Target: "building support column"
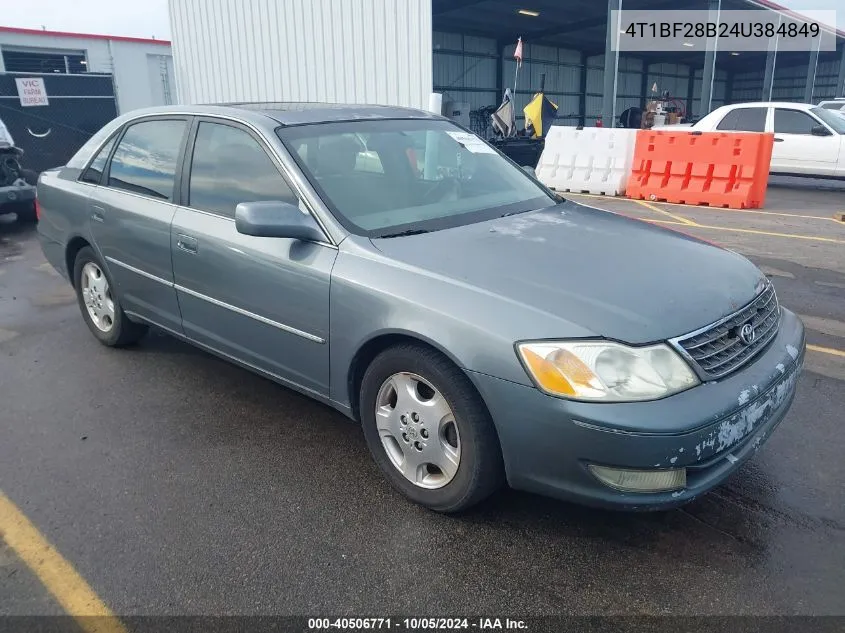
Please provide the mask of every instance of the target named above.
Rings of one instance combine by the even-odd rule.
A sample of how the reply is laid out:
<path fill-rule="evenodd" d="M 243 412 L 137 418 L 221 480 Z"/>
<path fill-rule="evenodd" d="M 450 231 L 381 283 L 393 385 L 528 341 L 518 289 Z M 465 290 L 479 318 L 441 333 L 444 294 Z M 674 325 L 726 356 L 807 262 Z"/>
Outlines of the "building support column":
<path fill-rule="evenodd" d="M 693 115 L 694 88 L 696 69 L 697 68 L 689 65 L 689 73 L 687 89 L 686 121 L 692 120 Z"/>
<path fill-rule="evenodd" d="M 705 58 L 704 63 L 702 80 L 701 101 L 701 117 L 705 116 L 712 110 L 712 96 L 715 73 L 717 46 L 717 38 L 708 38 L 706 44 Z M 718 23 L 720 15 L 721 5 L 721 0 L 708 0 L 709 21 Z"/>
<path fill-rule="evenodd" d="M 845 97 L 845 44 L 843 44 L 842 53 L 841 51 L 838 77 L 834 92 L 834 97 Z"/>
<path fill-rule="evenodd" d="M 767 54 L 762 88 L 761 101 L 772 101 L 772 97 L 774 77 L 776 62 L 777 49 L 776 44 L 771 44 L 777 40 L 774 37 L 770 42 Z"/>
<path fill-rule="evenodd" d="M 612 42 L 617 41 L 619 37 L 617 21 L 614 21 L 612 11 L 622 11 L 622 0 L 608 0 L 606 42 L 604 60 L 604 79 L 602 109 L 603 124 L 608 127 L 614 127 L 616 118 L 617 72 L 618 51 L 612 50 Z"/>
<path fill-rule="evenodd" d="M 579 114 L 578 125 L 582 127 L 586 126 L 586 120 L 587 78 L 588 74 L 587 65 L 588 56 L 586 52 L 581 52 L 580 57 L 579 95 Z"/>
<path fill-rule="evenodd" d="M 811 103 L 812 101 L 815 81 L 818 63 L 819 54 L 819 50 L 818 46 L 815 50 L 811 50 L 808 64 L 807 77 L 804 93 L 804 103 Z M 821 38 L 819 38 L 819 42 L 821 42 Z"/>

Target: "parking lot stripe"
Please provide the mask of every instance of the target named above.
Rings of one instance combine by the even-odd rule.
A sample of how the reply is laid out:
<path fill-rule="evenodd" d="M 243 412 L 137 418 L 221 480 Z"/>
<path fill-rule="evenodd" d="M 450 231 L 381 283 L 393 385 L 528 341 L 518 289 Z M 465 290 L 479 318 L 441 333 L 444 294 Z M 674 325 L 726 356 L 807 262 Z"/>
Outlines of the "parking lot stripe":
<path fill-rule="evenodd" d="M 665 202 L 661 200 L 660 205 L 679 207 L 705 211 L 709 211 L 733 213 L 743 213 L 767 215 L 802 218 L 806 219 L 841 222 L 838 216 L 841 215 L 845 218 L 845 214 L 836 214 L 832 217 L 810 215 L 794 213 L 767 211 L 752 209 L 735 209 L 702 205 L 695 205 L 680 203 Z M 642 201 L 621 197 L 605 196 L 593 194 L 587 194 L 579 193 L 577 194 L 568 194 L 586 197 L 608 199 L 618 201 L 642 202 Z"/>
<path fill-rule="evenodd" d="M 845 357 L 845 351 L 832 348 L 808 344 L 806 346 L 808 350 L 829 354 L 837 356 Z"/>
<path fill-rule="evenodd" d="M 73 567 L 46 539 L 13 502 L 0 490 L 0 536 L 14 552 L 31 570 L 67 613 L 75 618 L 80 628 L 88 633 L 128 633 L 124 626 Z"/>
<path fill-rule="evenodd" d="M 633 200 L 638 203 L 638 204 L 658 213 L 665 215 L 683 224 L 691 226 L 697 226 L 697 223 L 684 217 L 675 215 L 656 206 L 644 201 L 640 200 Z"/>
<path fill-rule="evenodd" d="M 693 228 L 733 232 L 763 235 L 787 238 L 800 239 L 833 243 L 845 244 L 845 240 L 840 240 L 832 238 L 786 233 L 764 231 L 752 229 L 746 229 L 730 227 L 713 226 L 698 224 L 694 224 Z"/>

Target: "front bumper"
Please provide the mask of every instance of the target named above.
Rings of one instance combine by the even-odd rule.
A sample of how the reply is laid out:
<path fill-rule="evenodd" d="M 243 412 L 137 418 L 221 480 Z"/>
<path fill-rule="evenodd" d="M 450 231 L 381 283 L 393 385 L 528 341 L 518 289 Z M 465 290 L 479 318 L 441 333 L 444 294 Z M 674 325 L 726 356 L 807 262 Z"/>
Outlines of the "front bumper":
<path fill-rule="evenodd" d="M 500 438 L 509 483 L 512 487 L 591 505 L 624 509 L 659 509 L 681 505 L 716 486 L 754 454 L 785 415 L 791 405 L 804 359 L 804 326 L 795 314 L 784 309 L 778 335 L 755 359 L 731 375 L 658 401 L 631 403 L 585 403 L 551 397 L 534 388 L 470 372 L 492 416 Z M 687 486 L 681 491 L 655 493 L 631 493 L 614 490 L 599 482 L 587 469 L 588 463 L 631 469 L 687 468 Z"/>

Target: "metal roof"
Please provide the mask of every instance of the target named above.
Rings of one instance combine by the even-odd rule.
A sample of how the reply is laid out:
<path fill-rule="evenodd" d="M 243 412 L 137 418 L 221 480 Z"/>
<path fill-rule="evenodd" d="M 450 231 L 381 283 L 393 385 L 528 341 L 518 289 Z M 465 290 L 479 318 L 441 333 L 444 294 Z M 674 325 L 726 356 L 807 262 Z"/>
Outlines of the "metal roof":
<path fill-rule="evenodd" d="M 48 37 L 62 37 L 84 39 L 92 39 L 139 43 L 155 44 L 159 45 L 170 46 L 171 42 L 168 40 L 163 40 L 152 38 L 146 38 L 98 34 L 93 34 L 37 29 L 0 26 L 0 33 L 6 33 Z"/>

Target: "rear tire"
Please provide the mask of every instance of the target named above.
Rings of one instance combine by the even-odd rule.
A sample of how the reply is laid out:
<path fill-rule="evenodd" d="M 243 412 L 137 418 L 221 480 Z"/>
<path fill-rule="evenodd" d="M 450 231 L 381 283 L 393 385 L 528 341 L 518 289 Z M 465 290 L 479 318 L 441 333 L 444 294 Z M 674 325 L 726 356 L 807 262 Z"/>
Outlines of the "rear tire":
<path fill-rule="evenodd" d="M 120 347 L 134 344 L 146 334 L 148 327 L 131 321 L 121 308 L 115 291 L 116 287 L 97 255 L 91 247 L 86 246 L 79 250 L 75 259 L 73 278 L 79 306 L 84 320 L 94 336 L 103 344 L 110 347 Z"/>
<path fill-rule="evenodd" d="M 465 373 L 436 350 L 418 344 L 400 344 L 383 351 L 372 361 L 362 380 L 360 396 L 360 414 L 364 435 L 372 456 L 392 485 L 409 499 L 438 512 L 458 512 L 478 503 L 496 491 L 504 482 L 504 471 L 497 433 L 484 403 Z"/>

